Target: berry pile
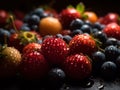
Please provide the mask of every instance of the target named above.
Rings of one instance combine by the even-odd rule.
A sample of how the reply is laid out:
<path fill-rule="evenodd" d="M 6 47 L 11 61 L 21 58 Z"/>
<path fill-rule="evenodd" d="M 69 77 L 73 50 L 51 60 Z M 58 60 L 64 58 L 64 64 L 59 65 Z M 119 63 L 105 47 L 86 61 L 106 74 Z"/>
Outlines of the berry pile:
<path fill-rule="evenodd" d="M 86 11 L 84 5 L 81 3 L 76 6 L 77 7 L 70 6 L 64 9 L 59 13 L 53 9 L 43 9 L 41 6 L 35 9 L 28 13 L 25 13 L 17 11 L 10 13 L 4 10 L 0 10 L 0 66 L 0 70 L 3 72 L 0 72 L 0 79 L 6 78 L 10 78 L 17 75 L 17 76 L 27 80 L 40 80 L 44 78 L 47 80 L 49 87 L 60 87 L 67 79 L 77 81 L 82 81 L 93 76 L 98 76 L 102 77 L 107 80 L 116 79 L 114 78 L 119 77 L 120 73 L 120 34 L 119 15 L 115 13 L 108 13 L 107 15 L 100 17 L 93 11 Z"/>

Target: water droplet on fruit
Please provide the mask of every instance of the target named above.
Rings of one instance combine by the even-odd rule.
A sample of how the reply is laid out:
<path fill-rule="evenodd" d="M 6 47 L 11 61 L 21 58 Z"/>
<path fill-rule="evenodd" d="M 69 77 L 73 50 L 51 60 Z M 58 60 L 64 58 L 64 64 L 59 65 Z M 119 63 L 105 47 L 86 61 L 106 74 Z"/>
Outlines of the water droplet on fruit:
<path fill-rule="evenodd" d="M 99 87 L 98 85 L 98 89 L 101 90 L 105 87 L 104 86 L 102 83 Z"/>

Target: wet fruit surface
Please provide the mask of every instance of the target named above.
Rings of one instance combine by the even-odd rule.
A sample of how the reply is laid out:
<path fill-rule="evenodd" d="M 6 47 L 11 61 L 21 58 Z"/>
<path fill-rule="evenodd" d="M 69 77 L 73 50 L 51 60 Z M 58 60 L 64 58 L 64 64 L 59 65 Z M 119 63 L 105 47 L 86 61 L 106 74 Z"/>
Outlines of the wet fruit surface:
<path fill-rule="evenodd" d="M 45 6 L 35 7 L 28 12 L 23 12 L 15 8 L 15 10 L 9 12 L 7 9 L 1 9 L 0 12 L 0 79 L 3 85 L 0 85 L 0 89 L 6 89 L 6 87 L 18 89 L 24 89 L 22 88 L 28 89 L 47 90 L 51 89 L 52 90 L 74 90 L 78 89 L 91 90 L 101 90 L 103 89 L 108 90 L 112 88 L 119 90 L 120 86 L 120 28 L 119 13 L 107 13 L 103 16 L 98 14 L 94 11 L 86 6 L 81 2 L 75 6 L 70 5 L 65 8 L 61 8 L 59 11 L 58 8 L 52 8 L 52 1 L 49 8 L 49 5 Z"/>

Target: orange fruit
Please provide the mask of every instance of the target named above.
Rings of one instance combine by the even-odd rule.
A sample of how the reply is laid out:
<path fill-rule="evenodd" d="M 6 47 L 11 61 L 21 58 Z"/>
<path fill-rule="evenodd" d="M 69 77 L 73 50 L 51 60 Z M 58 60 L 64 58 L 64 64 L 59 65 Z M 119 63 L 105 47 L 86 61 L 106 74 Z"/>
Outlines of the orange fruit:
<path fill-rule="evenodd" d="M 49 35 L 54 35 L 58 33 L 60 33 L 61 29 L 62 31 L 62 26 L 60 22 L 57 18 L 51 17 L 46 17 L 42 19 L 41 20 L 39 24 L 39 27 L 40 33 L 42 36 Z"/>
<path fill-rule="evenodd" d="M 84 15 L 87 16 L 86 20 L 88 20 L 93 23 L 95 23 L 98 19 L 98 17 L 96 13 L 92 11 L 88 11 L 84 12 Z"/>

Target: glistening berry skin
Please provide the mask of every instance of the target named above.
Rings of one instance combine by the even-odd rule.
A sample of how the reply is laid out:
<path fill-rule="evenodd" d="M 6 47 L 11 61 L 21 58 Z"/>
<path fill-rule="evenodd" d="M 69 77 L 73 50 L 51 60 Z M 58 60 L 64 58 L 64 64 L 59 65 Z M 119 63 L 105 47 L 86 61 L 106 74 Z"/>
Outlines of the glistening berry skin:
<path fill-rule="evenodd" d="M 92 54 L 92 59 L 91 57 L 92 61 L 92 63 L 93 71 L 92 69 L 93 73 L 93 74 L 98 75 L 100 74 L 100 69 L 102 64 L 105 62 L 106 58 L 104 53 L 100 51 L 97 51 Z"/>
<path fill-rule="evenodd" d="M 69 49 L 70 54 L 82 53 L 85 54 L 90 55 L 97 50 L 97 48 L 95 40 L 88 34 L 84 33 L 85 34 L 79 34 L 73 37 L 69 44 L 70 51 Z"/>
<path fill-rule="evenodd" d="M 74 54 L 67 57 L 63 64 L 63 68 L 68 78 L 69 77 L 70 79 L 77 80 L 83 80 L 89 77 L 91 73 L 92 69 L 92 65 L 91 62 L 88 57 L 82 54 L 82 53 L 80 54 Z"/>
<path fill-rule="evenodd" d="M 66 76 L 64 71 L 60 68 L 52 68 L 48 73 L 47 79 L 47 83 L 50 89 L 51 88 L 59 88 L 64 84 Z"/>
<path fill-rule="evenodd" d="M 21 63 L 20 64 L 19 69 L 20 75 L 26 79 L 31 80 L 35 80 L 44 78 L 47 74 L 49 70 L 49 66 L 47 61 L 46 61 L 44 57 L 40 52 L 36 51 L 31 51 L 33 52 L 30 52 L 23 54 Z"/>
<path fill-rule="evenodd" d="M 43 54 L 49 63 L 56 65 L 60 65 L 62 62 L 63 64 L 63 62 L 66 58 L 68 54 L 68 47 L 66 43 L 63 39 L 54 37 L 49 37 L 45 39 L 44 40 L 42 44 L 41 49 L 41 50 Z"/>
<path fill-rule="evenodd" d="M 105 48 L 105 53 L 106 59 L 111 61 L 115 62 L 117 58 L 120 54 L 120 49 L 112 45 L 108 46 Z"/>
<path fill-rule="evenodd" d="M 110 61 L 107 61 L 103 63 L 101 67 L 101 76 L 106 80 L 112 80 L 116 78 L 117 72 L 117 67 L 115 63 Z"/>

